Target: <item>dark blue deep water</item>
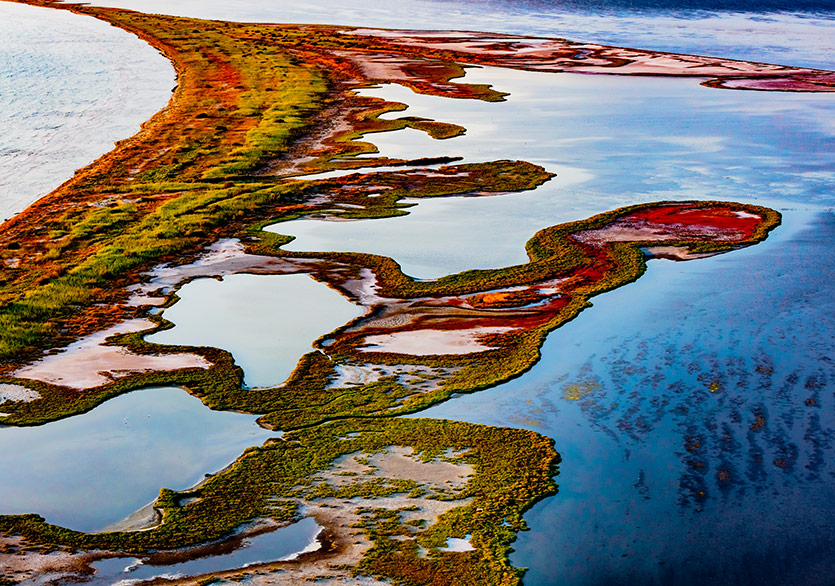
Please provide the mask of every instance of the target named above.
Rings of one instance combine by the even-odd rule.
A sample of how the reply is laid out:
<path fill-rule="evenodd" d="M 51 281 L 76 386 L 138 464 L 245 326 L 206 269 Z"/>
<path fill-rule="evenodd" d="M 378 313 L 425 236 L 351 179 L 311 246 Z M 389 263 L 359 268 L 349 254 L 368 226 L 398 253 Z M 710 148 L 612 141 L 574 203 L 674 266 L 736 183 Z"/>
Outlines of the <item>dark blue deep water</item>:
<path fill-rule="evenodd" d="M 525 517 L 531 529 L 515 542 L 512 563 L 529 568 L 525 586 L 772 586 L 835 585 L 835 164 L 833 152 L 835 101 L 785 95 L 756 107 L 755 92 L 747 93 L 744 117 L 730 97 L 710 115 L 704 88 L 668 95 L 657 82 L 657 101 L 646 106 L 630 93 L 614 93 L 623 103 L 597 107 L 605 95 L 590 92 L 588 113 L 568 118 L 590 138 L 566 143 L 552 157 L 593 171 L 597 182 L 575 190 L 578 198 L 597 185 L 599 199 L 611 193 L 613 208 L 627 200 L 696 197 L 753 201 L 779 207 L 786 221 L 765 243 L 726 255 L 687 263 L 654 261 L 640 281 L 595 299 L 593 307 L 547 338 L 540 363 L 520 378 L 490 390 L 456 399 L 418 415 L 528 428 L 554 438 L 562 457 L 559 494 L 536 505 Z M 268 2 L 264 0 L 100 0 L 105 3 L 199 17 L 282 22 L 326 22 L 398 28 L 461 28 L 564 37 L 619 45 L 820 67 L 835 68 L 835 0 L 578 1 L 412 0 L 377 5 L 363 0 Z M 680 112 L 678 123 L 650 128 L 653 115 Z M 622 151 L 595 146 L 611 136 Z M 32 112 L 15 118 L 38 115 L 41 101 L 31 99 Z M 727 141 L 726 128 L 734 128 L 741 140 Z M 807 128 L 802 122 L 810 117 L 824 122 Z M 533 129 L 558 135 L 562 127 Z M 568 88 L 549 107 L 556 111 Z M 509 147 L 506 158 L 520 156 Z"/>
<path fill-rule="evenodd" d="M 493 5 L 514 6 L 517 10 L 532 11 L 578 11 L 622 13 L 624 11 L 642 11 L 654 14 L 669 12 L 694 11 L 707 12 L 747 12 L 751 13 L 798 12 L 825 13 L 835 10 L 835 1 L 831 0 L 523 0 L 515 2 L 485 0 L 473 2 L 484 5 L 487 10 Z"/>
<path fill-rule="evenodd" d="M 521 534 L 512 560 L 528 568 L 526 586 L 704 585 L 769 586 L 835 583 L 835 279 L 831 251 L 835 236 L 835 214 L 827 212 L 797 215 L 773 241 L 740 252 L 691 263 L 653 262 L 640 281 L 594 300 L 594 307 L 547 338 L 541 363 L 522 377 L 492 390 L 458 398 L 424 415 L 527 428 L 554 437 L 562 458 L 559 494 L 536 505 L 526 516 L 531 532 Z"/>

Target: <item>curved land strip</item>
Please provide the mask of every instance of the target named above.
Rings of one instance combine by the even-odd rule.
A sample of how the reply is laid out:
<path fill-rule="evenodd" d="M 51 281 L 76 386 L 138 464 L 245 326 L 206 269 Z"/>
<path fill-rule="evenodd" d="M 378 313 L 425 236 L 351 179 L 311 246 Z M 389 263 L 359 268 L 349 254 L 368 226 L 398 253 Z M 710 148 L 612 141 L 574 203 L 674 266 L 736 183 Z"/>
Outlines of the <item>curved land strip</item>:
<path fill-rule="evenodd" d="M 273 564 L 247 572 L 270 571 L 268 583 L 293 584 L 324 575 L 323 584 L 349 578 L 354 574 L 386 577 L 397 583 L 480 584 L 509 584 L 518 582 L 521 572 L 508 565 L 506 556 L 516 533 L 524 527 L 521 513 L 538 500 L 557 491 L 553 479 L 558 459 L 551 440 L 531 432 L 443 421 L 402 419 L 398 420 L 348 421 L 296 432 L 247 451 L 233 466 L 194 489 L 178 493 L 163 488 L 155 506 L 162 516 L 162 523 L 151 530 L 87 535 L 48 525 L 35 515 L 0 517 L 0 531 L 15 537 L 5 539 L 4 562 L 19 569 L 8 578 L 18 580 L 30 575 L 34 563 L 52 563 L 51 572 L 85 571 L 85 566 L 111 551 L 137 553 L 195 545 L 228 536 L 243 525 L 257 519 L 273 519 L 272 524 L 311 515 L 326 528 L 319 551 L 305 554 L 298 561 Z M 447 537 L 468 537 L 475 549 L 468 552 L 444 551 Z M 14 564 L 15 553 L 27 547 L 30 565 Z M 41 566 L 39 574 L 51 571 Z M 194 554 L 182 550 L 181 557 Z"/>
<path fill-rule="evenodd" d="M 163 522 L 147 531 L 87 535 L 48 525 L 36 515 L 0 517 L 0 557 L 6 582 L 37 574 L 88 572 L 91 559 L 215 543 L 245 531 L 313 514 L 325 528 L 320 551 L 252 571 L 255 581 L 296 583 L 310 577 L 341 584 L 357 573 L 403 583 L 519 583 L 520 572 L 507 565 L 507 553 L 527 507 L 553 492 L 557 458 L 551 440 L 530 432 L 391 416 L 416 411 L 458 392 L 478 390 L 516 375 L 535 363 L 543 336 L 588 306 L 590 297 L 640 277 L 648 254 L 688 258 L 730 250 L 762 240 L 780 219 L 771 209 L 720 202 L 664 202 L 630 207 L 541 231 L 528 242 L 529 263 L 492 271 L 470 271 L 431 282 L 414 282 L 390 259 L 361 254 L 291 253 L 280 248 L 288 239 L 260 228 L 307 214 L 357 218 L 403 214 L 402 198 L 498 193 L 534 189 L 552 175 L 540 167 L 516 160 L 453 166 L 454 160 L 404 161 L 354 155 L 376 153 L 375 147 L 360 140 L 365 134 L 410 126 L 443 140 L 466 131 L 454 123 L 406 117 L 381 121 L 379 114 L 403 109 L 403 105 L 355 95 L 354 90 L 379 82 L 401 83 L 418 91 L 464 99 L 501 100 L 503 95 L 488 86 L 453 82 L 468 62 L 545 71 L 710 77 L 706 84 L 733 88 L 832 91 L 830 72 L 478 33 L 425 33 L 320 27 L 224 23 L 33 0 L 27 4 L 63 8 L 102 19 L 142 37 L 169 57 L 179 76 L 171 103 L 133 136 L 8 223 L 0 230 L 0 412 L 6 425 L 34 425 L 82 412 L 120 393 L 155 384 L 180 384 L 211 407 L 263 414 L 262 423 L 293 432 L 244 454 L 234 465 L 188 492 L 162 491 L 156 505 Z M 319 340 L 319 351 L 304 356 L 286 386 L 254 391 L 241 389 L 241 372 L 227 352 L 213 348 L 163 347 L 143 341 L 141 329 L 170 326 L 147 309 L 174 301 L 174 290 L 190 278 L 231 272 L 310 273 L 369 308 L 368 314 Z M 53 358 L 47 354 L 76 342 L 96 357 L 94 378 L 57 381 L 28 370 Z M 389 165 L 391 171 L 298 181 L 291 177 L 331 169 L 355 169 Z M 471 552 L 445 551 L 445 538 L 471 535 Z M 234 254 L 212 256 L 212 243 L 237 238 Z M 121 362 L 113 366 L 103 348 L 117 348 Z M 425 172 L 428 163 L 448 165 Z"/>

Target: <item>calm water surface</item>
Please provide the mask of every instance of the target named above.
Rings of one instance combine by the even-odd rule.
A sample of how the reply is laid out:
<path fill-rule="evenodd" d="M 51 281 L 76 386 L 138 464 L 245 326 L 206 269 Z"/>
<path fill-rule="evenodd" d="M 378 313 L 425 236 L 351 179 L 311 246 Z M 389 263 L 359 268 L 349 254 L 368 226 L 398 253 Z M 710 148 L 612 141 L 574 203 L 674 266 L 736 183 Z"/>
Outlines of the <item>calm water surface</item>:
<path fill-rule="evenodd" d="M 508 234 L 506 251 L 484 247 L 484 260 L 466 245 L 458 258 L 436 260 L 444 247 L 408 257 L 421 228 L 402 230 L 403 239 L 380 251 L 412 265 L 413 274 L 433 275 L 473 266 L 501 266 L 532 233 L 532 229 L 630 202 L 670 198 L 732 199 L 777 206 L 786 222 L 766 243 L 715 258 L 685 263 L 655 261 L 639 282 L 595 299 L 595 306 L 547 338 L 541 362 L 521 378 L 476 395 L 461 397 L 421 414 L 533 429 L 554 437 L 563 456 L 559 495 L 539 504 L 525 516 L 533 530 L 520 536 L 512 562 L 530 568 L 525 585 L 711 584 L 831 584 L 835 558 L 833 369 L 835 261 L 833 102 L 832 97 L 710 90 L 688 81 L 553 75 L 529 82 L 523 73 L 471 70 L 471 80 L 483 75 L 514 96 L 505 104 L 444 103 L 394 88 L 382 88 L 436 119 L 467 117 L 468 136 L 443 142 L 411 143 L 416 134 L 394 133 L 377 141 L 384 153 L 419 145 L 420 156 L 448 150 L 475 160 L 527 158 L 561 174 L 537 192 L 500 197 L 422 202 L 404 221 L 432 225 L 432 240 L 456 246 L 452 226 L 439 225 L 437 219 L 454 212 L 465 240 Z M 217 18 L 351 23 L 374 26 L 445 28 L 464 22 L 467 28 L 558 35 L 617 44 L 815 66 L 833 66 L 832 8 L 823 1 L 805 13 L 768 12 L 737 2 L 733 12 L 700 12 L 687 5 L 594 7 L 532 2 L 435 2 L 411 0 L 379 7 L 356 1 L 285 3 L 132 0 L 128 6 Z M 38 479 L 22 509 L 40 511 L 50 520 L 78 528 L 98 528 L 152 500 L 161 486 L 184 488 L 202 472 L 215 470 L 262 437 L 249 439 L 251 419 L 237 434 L 241 443 L 210 462 L 193 455 L 178 457 L 177 464 L 195 459 L 199 468 L 179 478 L 156 476 L 135 504 L 97 519 L 72 516 L 90 508 L 75 503 L 78 475 Z M 100 467 L 103 485 L 122 474 L 108 465 L 140 462 L 147 442 L 161 442 L 152 455 L 193 449 L 211 426 L 204 423 L 188 438 L 152 434 L 128 448 L 115 432 L 92 441 L 63 461 Z M 118 403 L 143 395 L 137 392 L 107 404 L 89 414 L 33 430 L 0 429 L 0 435 L 28 431 L 46 434 L 25 444 L 33 450 L 51 450 L 84 433 L 48 436 L 55 429 L 114 408 L 110 422 L 96 422 L 86 433 L 98 433 L 148 414 L 147 406 Z M 15 92 L 0 92 L 4 108 L 14 99 L 41 123 L 52 111 L 36 99 L 55 83 L 41 69 L 19 70 L 8 67 Z M 65 179 L 75 163 L 59 170 L 40 167 L 43 191 Z M 335 242 L 320 222 L 297 222 L 313 237 Z M 126 59 L 115 59 L 92 76 L 113 88 L 111 70 Z M 50 63 L 51 45 L 33 46 L 32 63 Z M 96 131 L 70 126 L 70 134 L 82 143 L 100 134 Z M 245 417 L 210 412 L 177 390 L 164 395 L 188 398 L 205 417 Z M 27 475 L 39 472 L 33 453 L 19 465 Z M 71 61 L 82 66 L 108 57 L 101 51 Z M 362 223 L 370 239 L 387 220 Z M 21 161 L 36 161 L 46 150 L 32 147 Z M 167 97 L 139 99 L 155 111 Z M 6 54 L 32 46 L 17 39 Z M 173 434 L 181 424 L 173 421 L 161 427 Z M 75 80 L 69 64 L 57 75 Z M 161 417 L 172 408 L 157 400 Z"/>
<path fill-rule="evenodd" d="M 115 398 L 85 414 L 33 428 L 0 427 L 0 514 L 39 513 L 52 523 L 83 531 L 99 530 L 123 519 L 156 498 L 163 487 L 181 491 L 202 480 L 204 473 L 218 471 L 236 459 L 246 447 L 260 445 L 273 434 L 255 424 L 255 416 L 209 410 L 196 398 L 177 388 L 154 388 L 135 392 Z"/>
<path fill-rule="evenodd" d="M 312 518 L 306 518 L 289 526 L 253 537 L 245 538 L 240 548 L 226 554 L 206 556 L 179 563 L 168 565 L 156 565 L 148 561 L 141 562 L 134 558 L 113 558 L 93 563 L 96 573 L 93 579 L 84 583 L 91 586 L 118 585 L 129 585 L 130 581 L 180 577 L 223 571 L 290 558 L 297 554 L 319 548 L 316 538 L 321 528 Z"/>
<path fill-rule="evenodd" d="M 338 293 L 305 274 L 287 275 L 255 275 L 239 274 L 227 276 L 222 279 L 198 279 L 187 284 L 178 291 L 179 301 L 163 313 L 163 317 L 176 324 L 174 328 L 148 336 L 147 340 L 155 343 L 219 347 L 231 352 L 236 362 L 244 371 L 244 383 L 250 387 L 277 386 L 285 381 L 302 355 L 312 350 L 312 343 L 318 338 L 362 314 L 362 310 Z"/>
<path fill-rule="evenodd" d="M 525 585 L 670 584 L 831 584 L 835 555 L 835 504 L 833 357 L 835 322 L 835 265 L 830 254 L 835 237 L 835 215 L 828 213 L 791 215 L 784 227 L 764 244 L 714 258 L 685 263 L 653 260 L 646 275 L 636 283 L 594 299 L 594 307 L 548 337 L 541 362 L 521 378 L 477 395 L 460 397 L 420 415 L 529 428 L 553 437 L 562 456 L 559 496 L 542 502 L 526 515 L 532 530 L 519 536 L 513 562 L 530 568 Z"/>
<path fill-rule="evenodd" d="M 408 158 L 423 156 L 463 156 L 468 163 L 518 157 L 541 165 L 558 176 L 534 191 L 478 198 L 445 198 L 421 200 L 406 216 L 371 221 L 333 222 L 302 220 L 272 225 L 268 230 L 297 237 L 285 249 L 361 251 L 395 257 L 406 273 L 419 278 L 432 278 L 472 268 L 493 268 L 526 262 L 525 243 L 538 229 L 634 203 L 675 199 L 709 199 L 751 202 L 780 207 L 818 207 L 831 204 L 835 165 L 835 96 L 716 90 L 699 86 L 695 80 L 534 73 L 490 68 L 469 69 L 465 81 L 490 84 L 511 94 L 505 103 L 472 102 L 419 95 L 399 85 L 387 85 L 364 93 L 411 104 L 402 115 L 424 116 L 464 125 L 468 134 L 440 142 L 412 129 L 366 136 L 387 156 Z"/>
<path fill-rule="evenodd" d="M 560 37 L 625 46 L 817 67 L 832 67 L 832 56 L 835 51 L 835 5 L 829 0 L 690 0 L 667 2 L 647 0 L 585 0 L 577 1 L 543 0 L 402 0 L 386 3 L 371 3 L 364 0 L 299 0 L 295 2 L 267 2 L 263 0 L 93 0 L 93 4 L 124 7 L 144 11 L 223 20 L 332 24 L 413 29 L 459 29 Z"/>

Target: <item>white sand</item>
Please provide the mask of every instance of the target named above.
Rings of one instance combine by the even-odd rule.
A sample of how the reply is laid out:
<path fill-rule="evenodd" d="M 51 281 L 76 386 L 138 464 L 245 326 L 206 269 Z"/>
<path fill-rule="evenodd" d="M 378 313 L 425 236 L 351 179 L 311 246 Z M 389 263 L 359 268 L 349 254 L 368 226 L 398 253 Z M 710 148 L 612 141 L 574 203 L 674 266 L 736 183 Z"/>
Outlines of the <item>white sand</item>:
<path fill-rule="evenodd" d="M 8 401 L 13 402 L 30 402 L 38 399 L 42 396 L 36 391 L 32 390 L 20 385 L 8 384 L 0 384 L 0 404 L 4 403 Z"/>

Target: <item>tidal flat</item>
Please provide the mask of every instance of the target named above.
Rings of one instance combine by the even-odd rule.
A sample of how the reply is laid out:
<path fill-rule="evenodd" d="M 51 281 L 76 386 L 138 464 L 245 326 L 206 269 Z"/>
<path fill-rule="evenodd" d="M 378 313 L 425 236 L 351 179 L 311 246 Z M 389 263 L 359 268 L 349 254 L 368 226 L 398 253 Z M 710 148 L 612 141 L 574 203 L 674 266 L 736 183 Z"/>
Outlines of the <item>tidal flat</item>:
<path fill-rule="evenodd" d="M 825 213 L 827 200 L 808 201 L 826 179 L 827 155 L 812 168 L 788 170 L 775 161 L 832 139 L 825 123 L 833 72 L 490 33 L 451 33 L 213 22 L 94 7 L 31 2 L 93 16 L 137 34 L 172 60 L 179 78 L 171 103 L 126 141 L 5 225 L 0 384 L 4 433 L 80 421 L 144 388 L 177 385 L 214 410 L 252 414 L 272 438 L 188 487 L 161 478 L 157 500 L 142 510 L 157 520 L 140 529 L 122 524 L 95 533 L 34 511 L 0 516 L 4 578 L 8 583 L 102 579 L 128 555 L 150 567 L 193 568 L 164 578 L 170 582 L 334 583 L 519 583 L 524 575 L 509 546 L 526 526 L 523 514 L 537 503 L 561 502 L 554 479 L 564 458 L 560 429 L 537 430 L 506 419 L 494 424 L 425 418 L 426 408 L 499 391 L 541 370 L 545 338 L 595 311 L 591 301 L 629 288 L 652 265 L 678 260 L 689 266 L 756 251 L 803 215 Z M 636 111 L 658 111 L 642 81 L 699 104 L 697 93 L 780 97 L 761 101 L 758 112 L 794 112 L 799 139 L 776 145 L 765 136 L 785 137 L 745 109 L 745 97 L 719 102 L 711 131 L 647 141 L 660 156 L 662 143 L 675 147 L 655 173 L 631 166 L 627 151 L 600 160 L 615 137 L 593 137 L 591 149 L 574 137 L 573 156 L 533 156 L 520 137 L 478 152 L 467 146 L 468 133 L 484 132 L 475 119 L 420 104 L 422 96 L 499 108 L 515 99 L 496 67 L 563 79 L 609 80 L 625 74 Z M 437 202 L 497 202 L 523 206 L 550 188 L 560 195 L 547 204 L 561 209 L 515 228 L 514 257 L 443 264 L 428 274 L 410 270 L 391 249 L 294 244 L 293 226 L 371 225 L 416 216 Z M 107 338 L 102 348 L 131 362 L 131 368 L 95 370 L 82 388 L 32 374 L 31 369 L 96 336 Z M 315 547 L 289 547 L 299 555 L 240 561 L 241 567 L 192 563 L 312 521 L 318 524 Z M 253 345 L 240 323 L 266 325 L 287 310 L 303 321 L 309 305 L 328 306 L 302 338 L 294 326 L 284 334 L 301 345 L 275 345 L 253 363 L 233 340 Z M 562 396 L 600 414 L 588 401 L 605 383 L 583 378 L 566 384 Z M 456 244 L 442 236 L 405 237 L 400 249 L 421 248 L 429 260 Z M 214 278 L 247 285 L 220 319 L 221 303 L 208 297 Z M 579 582 L 637 574 L 599 561 Z M 713 174 L 722 161 L 740 174 L 736 187 L 753 182 L 744 196 Z M 226 323 L 219 338 L 177 336 L 213 323 Z M 260 284 L 284 281 L 312 286 L 270 295 Z M 727 390 L 724 377 L 698 376 L 711 396 Z M 793 470 L 791 445 L 773 459 L 779 470 Z M 587 189 L 595 199 L 578 204 L 558 191 Z M 717 470 L 720 491 L 737 476 L 724 462 Z M 728 130 L 723 118 L 748 121 L 747 135 Z M 655 191 L 638 188 L 641 173 L 661 183 Z M 685 436 L 685 452 L 699 451 L 700 435 Z M 462 204 L 460 213 L 438 212 L 466 224 L 470 210 Z M 708 494 L 691 474 L 694 503 Z M 607 171 L 614 163 L 627 180 L 619 182 Z M 528 585 L 544 578 L 533 563 Z M 573 580 L 570 569 L 547 580 Z M 762 415 L 751 424 L 766 429 L 769 417 Z M 500 226 L 481 231 L 502 239 Z M 627 538 L 623 527 L 612 527 L 611 535 Z M 716 468 L 697 458 L 693 469 Z M 604 388 L 621 390 L 616 376 Z"/>

